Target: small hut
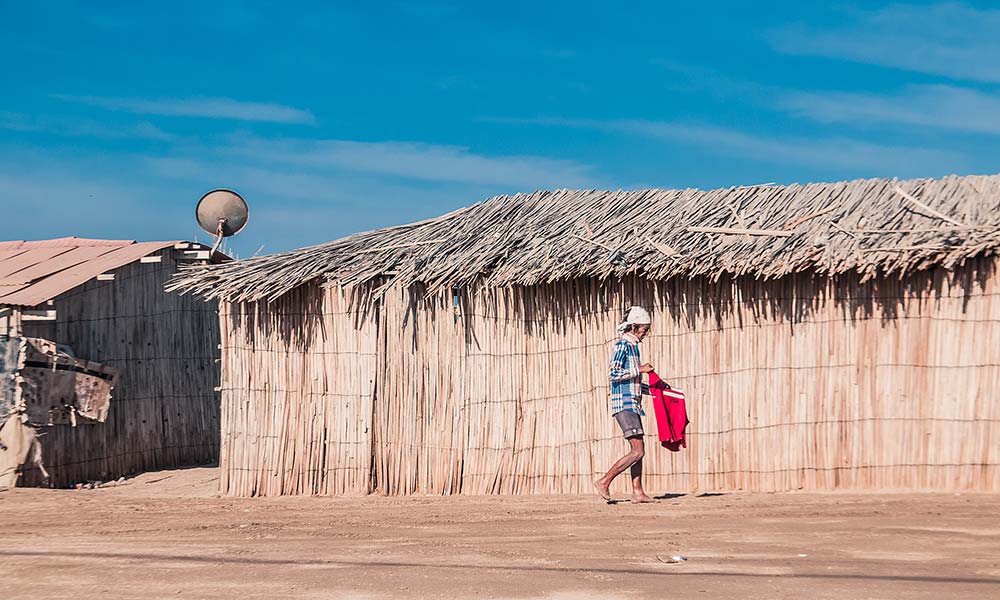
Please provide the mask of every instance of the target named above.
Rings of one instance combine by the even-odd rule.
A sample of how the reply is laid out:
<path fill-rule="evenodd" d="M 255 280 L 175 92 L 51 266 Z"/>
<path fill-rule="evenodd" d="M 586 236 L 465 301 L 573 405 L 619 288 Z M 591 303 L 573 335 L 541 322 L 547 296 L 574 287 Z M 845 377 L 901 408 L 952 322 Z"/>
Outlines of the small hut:
<path fill-rule="evenodd" d="M 210 462 L 217 459 L 219 431 L 217 364 L 219 337 L 217 305 L 165 293 L 164 284 L 181 263 L 208 263 L 209 249 L 199 244 L 180 241 L 144 242 L 64 238 L 55 240 L 0 242 L 0 484 L 65 486 L 81 482 L 111 479 L 146 470 Z"/>
<path fill-rule="evenodd" d="M 607 364 L 617 325 L 631 303 L 651 308 L 655 325 L 641 352 L 671 384 L 686 390 L 691 421 L 688 449 L 674 455 L 647 439 L 646 488 L 663 491 L 873 489 L 1000 490 L 1000 285 L 996 273 L 1000 243 L 1000 175 L 901 181 L 881 179 L 785 186 L 761 185 L 712 190 L 548 191 L 497 197 L 428 221 L 358 234 L 311 248 L 180 272 L 170 287 L 220 301 L 222 351 L 221 490 L 236 495 L 323 494 L 497 494 L 592 493 L 591 484 L 626 448 L 609 414 Z"/>

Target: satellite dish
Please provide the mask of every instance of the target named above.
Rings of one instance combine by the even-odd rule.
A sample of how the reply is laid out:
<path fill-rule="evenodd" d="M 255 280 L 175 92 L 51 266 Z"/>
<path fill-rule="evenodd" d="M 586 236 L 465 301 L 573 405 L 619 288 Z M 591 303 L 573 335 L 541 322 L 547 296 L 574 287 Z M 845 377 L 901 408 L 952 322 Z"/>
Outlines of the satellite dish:
<path fill-rule="evenodd" d="M 249 217 L 249 209 L 245 200 L 236 192 L 226 189 L 215 189 L 202 196 L 196 207 L 196 218 L 201 228 L 207 232 L 218 237 L 212 249 L 213 255 L 221 243 L 222 239 L 239 233 L 247 224 Z"/>

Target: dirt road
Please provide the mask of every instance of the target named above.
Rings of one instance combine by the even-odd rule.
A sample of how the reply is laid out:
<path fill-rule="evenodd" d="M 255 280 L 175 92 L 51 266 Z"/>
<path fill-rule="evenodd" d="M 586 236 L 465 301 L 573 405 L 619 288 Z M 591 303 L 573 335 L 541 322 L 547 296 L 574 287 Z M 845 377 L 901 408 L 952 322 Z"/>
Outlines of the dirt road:
<path fill-rule="evenodd" d="M 603 504 L 594 497 L 332 498 L 235 499 L 214 497 L 215 473 L 211 468 L 145 474 L 120 487 L 77 491 L 17 489 L 0 492 L 0 511 L 6 518 L 0 538 L 4 598 L 54 599 L 59 598 L 243 598 L 616 598 L 864 598 L 919 599 L 1000 598 L 1000 497 L 991 495 L 843 494 L 738 494 L 668 497 L 651 505 Z M 672 555 L 683 555 L 688 561 L 670 565 Z"/>

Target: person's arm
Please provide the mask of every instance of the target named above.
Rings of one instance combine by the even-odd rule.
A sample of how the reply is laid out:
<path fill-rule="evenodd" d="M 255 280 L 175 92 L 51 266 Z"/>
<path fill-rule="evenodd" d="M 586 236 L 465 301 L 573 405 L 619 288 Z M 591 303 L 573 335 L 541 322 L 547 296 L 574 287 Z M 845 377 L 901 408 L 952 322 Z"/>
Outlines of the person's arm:
<path fill-rule="evenodd" d="M 625 381 L 634 379 L 640 375 L 640 370 L 638 366 L 630 364 L 627 347 L 623 342 L 616 345 L 614 353 L 611 360 L 609 378 L 611 382 Z"/>
<path fill-rule="evenodd" d="M 654 368 L 651 364 L 647 363 L 642 363 L 639 367 L 639 372 L 642 374 L 649 374 L 653 372 Z M 640 393 L 643 395 L 651 395 L 650 389 L 650 385 L 646 382 L 640 381 Z"/>

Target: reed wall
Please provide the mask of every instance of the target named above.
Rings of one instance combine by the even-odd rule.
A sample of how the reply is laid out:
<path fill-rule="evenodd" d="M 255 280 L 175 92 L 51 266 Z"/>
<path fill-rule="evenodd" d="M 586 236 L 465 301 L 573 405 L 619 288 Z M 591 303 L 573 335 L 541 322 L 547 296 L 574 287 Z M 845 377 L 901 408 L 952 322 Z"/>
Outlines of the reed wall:
<path fill-rule="evenodd" d="M 720 490 L 861 489 L 1000 490 L 1000 300 L 995 261 L 980 258 L 953 272 L 934 270 L 862 283 L 851 274 L 832 279 L 800 274 L 773 280 L 693 278 L 655 282 L 634 278 L 600 284 L 591 278 L 557 285 L 475 290 L 427 297 L 420 288 L 391 289 L 374 310 L 360 311 L 340 290 L 305 286 L 274 304 L 233 304 L 224 309 L 223 492 L 241 495 L 294 493 L 471 494 L 591 493 L 591 482 L 627 449 L 608 411 L 607 361 L 624 308 L 635 303 L 651 308 L 655 325 L 641 352 L 670 383 L 686 391 L 691 422 L 688 448 L 676 454 L 660 449 L 653 434 L 647 435 L 646 488 L 657 493 Z M 656 432 L 651 410 L 645 420 L 647 431 Z M 616 482 L 618 494 L 627 491 L 625 477 Z"/>
<path fill-rule="evenodd" d="M 40 427 L 44 465 L 51 477 L 49 484 L 57 488 L 87 480 L 105 480 L 149 470 L 213 462 L 218 459 L 219 435 L 219 395 L 213 388 L 218 385 L 219 327 L 216 303 L 163 292 L 163 284 L 177 269 L 173 248 L 160 251 L 161 263 L 133 263 L 114 270 L 114 281 L 91 281 L 55 298 L 56 322 L 23 322 L 24 334 L 41 336 L 71 346 L 76 355 L 118 369 L 109 415 L 105 423 Z M 22 485 L 41 485 L 38 470 L 26 470 Z"/>
<path fill-rule="evenodd" d="M 220 485 L 223 492 L 247 495 L 318 494 L 368 493 L 372 486 L 371 422 L 376 359 L 377 332 L 374 319 L 351 312 L 351 300 L 336 290 L 326 290 L 316 286 L 302 286 L 271 304 L 222 304 L 220 314 L 223 345 L 222 423 Z"/>

